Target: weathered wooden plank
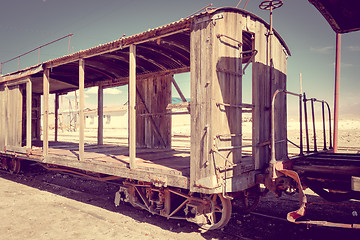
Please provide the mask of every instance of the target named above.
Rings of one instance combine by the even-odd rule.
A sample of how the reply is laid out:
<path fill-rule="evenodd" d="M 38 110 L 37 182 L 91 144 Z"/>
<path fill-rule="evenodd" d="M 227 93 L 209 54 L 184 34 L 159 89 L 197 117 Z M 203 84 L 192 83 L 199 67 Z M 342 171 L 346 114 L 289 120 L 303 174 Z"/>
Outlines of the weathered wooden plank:
<path fill-rule="evenodd" d="M 27 148 L 31 148 L 32 146 L 32 83 L 30 79 L 30 77 L 26 83 L 26 146 Z"/>
<path fill-rule="evenodd" d="M 84 92 L 85 72 L 85 60 L 80 58 L 79 63 L 79 126 L 79 160 L 84 160 L 84 137 L 85 123 L 84 110 L 85 102 L 84 104 L 85 99 Z"/>
<path fill-rule="evenodd" d="M 190 44 L 191 72 L 191 150 L 190 173 L 190 189 L 193 191 L 204 191 L 204 188 L 198 188 L 201 186 L 212 189 L 214 182 L 199 182 L 199 180 L 215 175 L 215 171 L 210 154 L 211 144 L 210 146 L 211 126 L 210 117 L 211 110 L 210 105 L 211 91 L 213 64 L 213 41 L 214 37 L 212 35 L 214 26 L 208 18 L 203 19 L 203 22 L 200 18 L 192 27 Z"/>
<path fill-rule="evenodd" d="M 7 103 L 6 98 L 7 92 L 6 88 L 4 84 L 1 84 L 0 87 L 0 130 L 2 134 L 0 134 L 0 151 L 3 150 L 4 150 L 5 144 L 5 139 L 7 134 L 6 129 L 6 105 Z"/>
<path fill-rule="evenodd" d="M 98 87 L 98 127 L 97 144 L 99 145 L 103 145 L 103 127 L 104 129 L 103 122 L 103 115 L 104 117 L 103 110 L 103 87 L 101 83 Z"/>
<path fill-rule="evenodd" d="M 44 112 L 43 119 L 43 156 L 46 157 L 48 153 L 49 141 L 48 137 L 49 135 L 49 70 L 51 69 L 47 68 L 45 70 L 44 68 L 43 79 L 43 114 Z"/>
<path fill-rule="evenodd" d="M 214 47 L 216 56 L 213 63 L 216 67 L 217 72 L 213 74 L 212 93 L 212 103 L 213 111 L 211 111 L 212 131 L 211 137 L 216 140 L 216 148 L 229 148 L 242 146 L 242 132 L 241 128 L 242 116 L 241 108 L 218 105 L 220 103 L 228 104 L 231 106 L 238 106 L 242 104 L 242 59 L 239 57 L 242 50 L 242 33 L 241 24 L 242 16 L 236 13 L 228 13 L 223 15 L 222 19 L 216 21 Z M 241 148 L 238 148 L 221 152 L 222 156 L 214 153 L 213 158 L 216 165 L 222 168 L 226 165 L 237 164 L 237 166 L 226 171 L 226 177 L 234 176 L 234 173 L 241 174 Z M 218 175 L 224 175 L 225 178 L 225 173 L 218 173 Z M 230 137 L 222 137 L 224 136 L 232 136 Z"/>
<path fill-rule="evenodd" d="M 258 52 L 254 59 L 252 75 L 253 74 L 252 84 L 253 94 L 253 104 L 255 105 L 253 117 L 253 146 L 253 153 L 255 164 L 255 169 L 262 169 L 269 160 L 269 144 L 263 144 L 270 140 L 270 102 L 269 89 L 270 85 L 269 80 L 269 73 L 268 44 L 266 35 L 267 31 L 263 23 L 256 21 L 255 24 L 255 48 Z"/>
<path fill-rule="evenodd" d="M 22 130 L 23 132 L 22 123 L 23 119 L 22 115 L 23 111 L 23 102 L 22 93 L 19 85 L 14 85 L 7 88 L 6 109 L 5 108 L 6 114 L 6 130 L 5 128 L 6 134 L 6 145 L 21 146 L 22 142 Z"/>
<path fill-rule="evenodd" d="M 129 52 L 129 89 L 128 98 L 129 106 L 128 110 L 129 122 L 128 126 L 129 132 L 129 142 L 128 140 L 129 145 L 130 167 L 132 169 L 136 168 L 136 161 L 135 163 L 136 157 L 136 111 L 135 107 L 136 103 L 136 46 L 134 45 L 130 45 Z"/>
<path fill-rule="evenodd" d="M 54 140 L 57 141 L 58 141 L 58 125 L 59 119 L 58 121 L 59 105 L 59 94 L 56 93 L 55 96 L 55 110 L 54 108 L 55 114 L 55 133 Z"/>
<path fill-rule="evenodd" d="M 6 152 L 22 153 L 27 155 L 31 154 L 31 149 L 27 147 L 16 146 L 8 145 L 6 147 Z"/>

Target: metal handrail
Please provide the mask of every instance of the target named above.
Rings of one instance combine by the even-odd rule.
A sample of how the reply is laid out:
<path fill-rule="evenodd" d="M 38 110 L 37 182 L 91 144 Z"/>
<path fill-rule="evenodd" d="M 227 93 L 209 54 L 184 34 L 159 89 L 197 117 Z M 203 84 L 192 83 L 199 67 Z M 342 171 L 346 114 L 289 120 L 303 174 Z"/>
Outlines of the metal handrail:
<path fill-rule="evenodd" d="M 299 105 L 301 110 L 301 103 L 302 95 L 300 94 L 295 93 L 282 89 L 277 89 L 273 95 L 272 99 L 271 108 L 271 153 L 270 167 L 272 167 L 275 169 L 276 160 L 275 153 L 275 102 L 276 96 L 280 93 L 288 94 L 291 95 L 299 97 L 300 105 Z M 300 114 L 300 132 L 302 136 L 302 114 Z M 302 140 L 300 144 L 301 146 L 301 150 L 302 148 Z"/>
<path fill-rule="evenodd" d="M 271 141 L 270 145 L 271 149 L 271 159 L 269 163 L 269 173 L 273 179 L 275 175 L 276 163 L 277 163 L 275 153 L 275 143 L 276 145 L 275 138 L 275 102 L 276 96 L 280 93 L 288 94 L 299 97 L 299 109 L 300 113 L 299 117 L 300 123 L 300 155 L 303 155 L 302 129 L 302 100 L 304 103 L 304 107 L 306 129 L 307 147 L 309 153 L 309 147 L 308 131 L 306 104 L 307 100 L 312 102 L 312 107 L 313 123 L 314 121 L 314 102 L 321 102 L 323 107 L 323 127 L 324 127 L 323 131 L 325 132 L 325 123 L 324 104 L 327 104 L 328 109 L 329 113 L 330 133 L 330 149 L 332 148 L 331 135 L 331 115 L 330 108 L 327 102 L 322 100 L 318 100 L 314 98 L 306 99 L 305 92 L 304 95 L 291 92 L 281 89 L 277 89 L 274 93 L 272 98 L 271 107 Z M 324 133 L 324 150 L 326 150 L 326 136 Z M 314 147 L 316 151 L 316 141 L 314 141 L 315 145 Z M 315 123 L 314 125 L 314 131 L 315 133 Z M 316 138 L 316 136 L 314 133 L 314 138 Z"/>
<path fill-rule="evenodd" d="M 71 36 L 73 36 L 73 34 L 71 33 L 67 35 L 52 41 L 37 47 L 33 49 L 15 57 L 0 63 L 0 74 L 2 74 L 3 65 L 6 63 L 10 62 L 16 59 L 18 59 L 18 70 L 20 70 L 20 58 L 37 50 L 39 51 L 38 54 L 38 65 L 40 62 L 40 49 L 44 47 L 59 41 L 65 38 L 69 37 L 69 40 L 67 53 L 69 54 L 70 48 Z"/>
<path fill-rule="evenodd" d="M 328 110 L 329 130 L 329 149 L 333 149 L 332 141 L 331 120 L 331 112 L 329 104 L 325 101 L 314 98 L 307 99 L 305 93 L 304 94 L 304 99 L 303 97 L 305 113 L 306 128 L 307 148 L 307 152 L 310 152 L 309 145 L 309 138 L 307 120 L 306 108 L 306 103 L 307 101 L 311 101 L 312 113 L 313 129 L 314 145 L 314 151 L 317 152 L 316 132 L 315 121 L 314 107 L 314 103 L 321 103 L 322 107 L 322 113 L 323 131 L 324 145 L 323 150 L 327 150 L 326 138 L 325 109 L 325 103 L 326 105 Z"/>

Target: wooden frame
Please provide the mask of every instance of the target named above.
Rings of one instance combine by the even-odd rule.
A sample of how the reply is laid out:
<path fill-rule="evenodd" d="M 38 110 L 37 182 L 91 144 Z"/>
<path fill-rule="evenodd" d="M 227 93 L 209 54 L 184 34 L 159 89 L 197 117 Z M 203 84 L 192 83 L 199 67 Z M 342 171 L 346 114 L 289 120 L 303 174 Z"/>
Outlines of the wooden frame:
<path fill-rule="evenodd" d="M 103 110 L 103 87 L 101 83 L 98 87 L 98 127 L 97 144 L 99 145 L 103 145 L 103 127 L 104 129 L 103 122 L 104 117 Z"/>
<path fill-rule="evenodd" d="M 85 60 L 80 58 L 79 63 L 79 121 L 80 125 L 79 130 L 79 159 L 80 161 L 84 160 L 84 138 L 85 122 L 84 111 L 85 101 L 84 92 L 85 72 Z"/>
<path fill-rule="evenodd" d="M 26 83 L 26 125 L 26 148 L 31 149 L 32 145 L 32 83 L 29 77 Z"/>
<path fill-rule="evenodd" d="M 286 88 L 286 45 L 275 31 L 271 46 L 274 59 L 268 59 L 269 44 L 266 36 L 268 25 L 256 16 L 238 9 L 230 9 L 226 8 L 200 14 L 180 21 L 61 58 L 55 59 L 12 75 L 2 77 L 0 83 L 10 83 L 33 77 L 32 81 L 28 80 L 26 90 L 28 95 L 26 103 L 29 110 L 31 103 L 31 90 L 38 94 L 43 94 L 43 150 L 33 149 L 33 154 L 21 158 L 111 175 L 155 183 L 161 186 L 175 186 L 206 194 L 241 191 L 255 185 L 255 175 L 266 166 L 269 146 L 267 142 L 270 138 L 269 110 L 270 96 L 278 88 Z M 128 144 L 125 149 L 120 147 L 107 153 L 103 138 L 104 134 L 104 103 L 103 88 L 128 84 Z M 55 93 L 55 141 L 58 141 L 58 116 L 59 94 L 79 89 L 79 144 L 61 146 L 49 141 L 49 93 Z M 179 151 L 171 149 L 171 83 L 175 87 L 182 100 L 187 101 L 171 74 L 189 72 L 191 76 L 191 103 L 181 105 L 188 108 L 191 118 L 191 148 Z M 98 117 L 97 146 L 85 145 L 85 121 L 84 117 L 85 95 L 84 89 L 91 86 L 98 86 Z M 254 59 L 252 73 L 253 85 L 252 104 L 242 103 L 242 64 L 246 64 L 249 59 Z M 245 146 L 242 141 L 242 115 L 244 111 L 253 113 L 253 132 L 251 145 Z M 278 98 L 276 103 L 280 106 L 275 115 L 279 122 L 277 140 L 286 138 L 285 98 Z M 31 142 L 31 120 L 26 127 L 27 136 L 26 143 L 27 147 L 38 146 Z M 243 56 L 244 50 L 251 51 L 257 50 L 258 54 L 253 58 Z M 279 144 L 276 151 L 280 159 L 286 152 L 286 148 Z M 43 71 L 43 87 L 41 92 L 38 74 Z M 252 156 L 244 155 L 242 148 L 252 149 Z M 71 77 L 60 75 L 65 70 Z M 78 71 L 78 82 L 74 81 L 74 76 Z M 9 88 L 3 89 L 9 98 Z M 30 111 L 26 111 L 26 117 L 30 118 Z M 159 174 L 159 170 L 164 171 L 164 175 Z M 50 68 L 53 72 L 50 79 Z"/>
<path fill-rule="evenodd" d="M 128 96 L 129 100 L 129 106 L 128 110 L 129 114 L 129 125 L 128 123 L 129 134 L 128 139 L 129 137 L 129 144 L 128 142 L 129 148 L 130 168 L 132 169 L 136 168 L 136 115 L 136 111 L 135 107 L 136 101 L 136 45 L 130 45 L 129 52 L 129 92 Z"/>
<path fill-rule="evenodd" d="M 42 125 L 43 133 L 43 156 L 47 158 L 49 146 L 49 79 L 50 81 L 49 76 L 50 71 L 47 67 L 44 71 L 43 76 L 43 114 L 44 112 L 43 119 L 43 127 Z"/>

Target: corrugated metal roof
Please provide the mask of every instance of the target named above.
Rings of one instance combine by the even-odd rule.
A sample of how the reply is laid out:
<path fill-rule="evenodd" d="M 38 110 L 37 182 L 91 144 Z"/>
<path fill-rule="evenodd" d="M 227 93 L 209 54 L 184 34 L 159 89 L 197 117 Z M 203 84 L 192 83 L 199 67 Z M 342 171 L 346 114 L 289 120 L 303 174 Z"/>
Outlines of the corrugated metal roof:
<path fill-rule="evenodd" d="M 50 78 L 65 83 L 61 86 L 69 86 L 61 91 L 67 92 L 76 89 L 78 85 L 78 60 L 84 58 L 85 60 L 85 87 L 96 86 L 100 81 L 105 87 L 110 86 L 126 84 L 129 73 L 129 54 L 128 47 L 132 44 L 136 44 L 137 76 L 143 76 L 151 74 L 178 73 L 190 71 L 190 43 L 191 23 L 197 19 L 208 16 L 210 17 L 218 12 L 227 11 L 248 15 L 269 27 L 265 21 L 257 16 L 246 11 L 235 8 L 220 8 L 182 19 L 132 36 L 126 37 L 85 50 L 47 61 L 42 64 L 4 76 L 1 81 L 5 81 L 29 75 L 36 79 L 41 80 L 43 68 L 51 68 Z M 244 49 L 251 48 L 251 34 L 247 35 L 245 34 L 243 39 Z M 276 36 L 290 55 L 290 51 L 279 34 L 275 31 Z M 54 88 L 50 83 L 50 91 L 59 91 L 60 86 Z"/>

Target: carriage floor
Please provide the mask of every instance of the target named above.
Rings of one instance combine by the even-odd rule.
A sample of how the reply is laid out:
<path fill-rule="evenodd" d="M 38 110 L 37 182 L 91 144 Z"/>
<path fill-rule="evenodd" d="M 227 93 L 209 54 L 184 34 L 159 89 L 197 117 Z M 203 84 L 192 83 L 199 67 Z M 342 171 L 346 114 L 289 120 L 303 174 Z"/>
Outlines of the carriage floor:
<path fill-rule="evenodd" d="M 115 145 L 105 145 L 85 144 L 84 160 L 80 161 L 79 156 L 78 144 L 69 142 L 59 142 L 49 141 L 49 148 L 47 158 L 42 158 L 42 141 L 33 142 L 33 147 L 28 159 L 45 163 L 74 168 L 100 173 L 139 180 L 154 179 L 161 179 L 163 175 L 170 186 L 171 182 L 180 187 L 187 187 L 190 174 L 190 149 L 183 148 L 181 149 L 163 149 L 137 148 L 136 157 L 136 169 L 129 169 L 129 152 L 127 146 Z"/>

